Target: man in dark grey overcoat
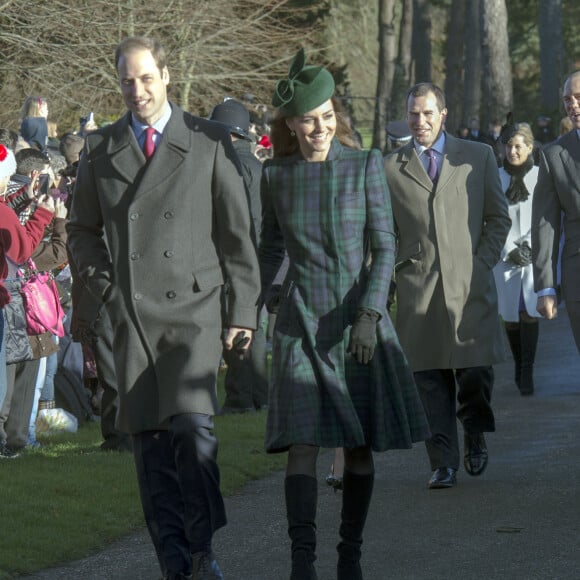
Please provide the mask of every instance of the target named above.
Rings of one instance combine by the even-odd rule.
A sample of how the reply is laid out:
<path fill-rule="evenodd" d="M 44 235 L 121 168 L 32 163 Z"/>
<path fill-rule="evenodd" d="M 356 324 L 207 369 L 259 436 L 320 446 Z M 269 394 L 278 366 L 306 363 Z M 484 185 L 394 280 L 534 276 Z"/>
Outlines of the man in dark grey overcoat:
<path fill-rule="evenodd" d="M 563 90 L 563 100 L 567 115 L 572 121 L 574 129 L 543 149 L 540 155 L 540 167 L 532 205 L 532 251 L 534 270 L 534 288 L 538 295 L 537 311 L 548 320 L 557 316 L 557 301 L 556 297 L 557 273 L 561 233 L 565 233 L 564 245 L 561 256 L 561 282 L 562 292 L 577 347 L 580 353 L 580 254 L 579 249 L 580 225 L 580 71 L 576 71 L 566 80 Z"/>
<path fill-rule="evenodd" d="M 166 98 L 169 75 L 163 49 L 154 39 L 136 37 L 125 39 L 115 51 L 120 87 L 129 112 L 112 125 L 88 135 L 78 172 L 69 227 L 69 251 L 85 284 L 104 304 L 114 329 L 113 349 L 119 386 L 118 428 L 131 434 L 144 513 L 165 579 L 222 579 L 222 574 L 210 548 L 213 533 L 226 523 L 217 462 L 217 442 L 213 434 L 213 416 L 217 411 L 216 379 L 222 348 L 219 335 L 223 333 L 223 347 L 243 349 L 234 338 L 251 338 L 256 325 L 259 276 L 246 195 L 238 163 L 227 131 L 218 125 L 184 112 Z M 231 288 L 227 322 L 221 317 L 220 294 L 226 276 Z"/>

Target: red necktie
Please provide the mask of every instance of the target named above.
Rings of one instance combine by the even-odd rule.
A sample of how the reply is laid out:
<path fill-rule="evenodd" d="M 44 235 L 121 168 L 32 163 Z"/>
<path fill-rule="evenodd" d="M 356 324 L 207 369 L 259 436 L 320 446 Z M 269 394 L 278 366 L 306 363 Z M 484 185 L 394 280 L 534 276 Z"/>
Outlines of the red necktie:
<path fill-rule="evenodd" d="M 152 127 L 148 127 L 144 130 L 146 135 L 143 150 L 146 160 L 150 159 L 155 151 L 155 144 L 153 138 L 156 130 Z"/>

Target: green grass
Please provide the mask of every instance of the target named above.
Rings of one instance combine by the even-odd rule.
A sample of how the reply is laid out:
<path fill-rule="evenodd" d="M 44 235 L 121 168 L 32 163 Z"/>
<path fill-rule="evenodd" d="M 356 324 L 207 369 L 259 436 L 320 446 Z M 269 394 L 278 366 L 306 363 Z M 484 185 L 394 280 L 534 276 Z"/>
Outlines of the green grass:
<path fill-rule="evenodd" d="M 44 447 L 23 453 L 20 458 L 0 461 L 0 525 L 3 530 L 0 546 L 0 579 L 5 580 L 84 557 L 144 525 L 138 493 L 132 454 L 100 451 L 101 436 L 98 423 L 85 424 L 76 434 L 61 434 L 40 439 Z M 283 468 L 286 458 L 285 454 L 269 455 L 264 452 L 264 436 L 266 413 L 216 417 L 216 432 L 219 442 L 219 463 L 221 471 L 223 494 L 228 496 L 238 491 L 249 481 Z"/>

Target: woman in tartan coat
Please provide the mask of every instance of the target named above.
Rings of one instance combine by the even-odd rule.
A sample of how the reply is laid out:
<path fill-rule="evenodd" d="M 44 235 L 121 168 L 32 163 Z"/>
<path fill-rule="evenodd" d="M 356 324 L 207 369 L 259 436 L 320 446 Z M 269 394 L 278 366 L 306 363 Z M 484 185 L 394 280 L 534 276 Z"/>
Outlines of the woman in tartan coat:
<path fill-rule="evenodd" d="M 361 580 L 360 547 L 374 480 L 372 452 L 407 447 L 429 436 L 427 423 L 411 373 L 386 310 L 388 292 L 394 260 L 395 245 L 389 195 L 380 152 L 355 150 L 334 98 L 334 82 L 329 72 L 322 67 L 306 66 L 302 49 L 291 64 L 289 78 L 278 82 L 273 101 L 279 112 L 271 127 L 275 158 L 265 162 L 262 183 L 263 218 L 260 251 L 263 292 L 267 291 L 287 251 L 290 266 L 281 290 L 279 309 L 274 333 L 273 360 L 266 443 L 268 452 L 289 451 L 285 488 L 289 533 L 292 543 L 292 580 L 315 579 L 315 522 L 317 495 L 316 462 L 319 447 L 345 447 L 345 465 L 338 565 L 338 580 Z"/>

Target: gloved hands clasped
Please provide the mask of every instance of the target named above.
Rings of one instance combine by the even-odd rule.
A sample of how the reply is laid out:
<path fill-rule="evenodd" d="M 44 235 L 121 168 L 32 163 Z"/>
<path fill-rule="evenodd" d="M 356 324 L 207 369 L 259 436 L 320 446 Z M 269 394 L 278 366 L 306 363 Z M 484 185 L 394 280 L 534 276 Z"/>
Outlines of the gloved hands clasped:
<path fill-rule="evenodd" d="M 365 308 L 359 308 L 354 322 L 351 329 L 350 340 L 348 350 L 355 358 L 359 364 L 368 364 L 373 356 L 376 344 L 377 323 L 380 318 L 380 314 L 373 310 Z"/>
<path fill-rule="evenodd" d="M 509 252 L 508 257 L 511 262 L 521 267 L 525 267 L 531 264 L 532 258 L 532 253 L 531 248 L 527 242 L 527 240 L 516 246 L 513 250 Z"/>

